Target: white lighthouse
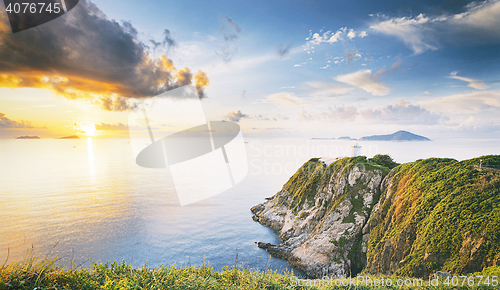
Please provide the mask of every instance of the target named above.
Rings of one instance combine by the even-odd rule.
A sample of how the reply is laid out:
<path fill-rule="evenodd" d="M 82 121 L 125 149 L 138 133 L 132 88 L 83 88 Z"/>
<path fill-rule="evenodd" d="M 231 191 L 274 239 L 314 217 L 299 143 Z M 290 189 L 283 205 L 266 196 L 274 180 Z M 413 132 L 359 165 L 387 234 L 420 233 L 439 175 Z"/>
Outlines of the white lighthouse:
<path fill-rule="evenodd" d="M 352 147 L 352 152 L 351 157 L 355 157 L 360 156 L 361 152 L 361 147 L 363 146 L 359 146 L 357 142 L 356 145 L 350 147 Z"/>

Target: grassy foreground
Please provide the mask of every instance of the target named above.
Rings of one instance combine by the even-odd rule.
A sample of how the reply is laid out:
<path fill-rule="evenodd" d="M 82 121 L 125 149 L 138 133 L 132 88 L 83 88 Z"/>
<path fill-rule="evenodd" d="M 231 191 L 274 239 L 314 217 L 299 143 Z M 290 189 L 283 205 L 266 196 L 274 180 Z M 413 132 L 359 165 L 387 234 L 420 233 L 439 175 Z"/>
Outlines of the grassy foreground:
<path fill-rule="evenodd" d="M 445 286 L 433 287 L 428 285 L 425 280 L 423 286 L 407 287 L 399 287 L 395 284 L 398 277 L 369 276 L 373 279 L 392 279 L 394 286 L 390 287 L 371 287 L 364 285 L 335 286 L 330 279 L 331 286 L 324 286 L 327 281 L 313 280 L 299 280 L 290 273 L 282 275 L 272 271 L 256 271 L 225 268 L 218 272 L 207 264 L 200 266 L 159 266 L 155 268 L 150 268 L 145 265 L 137 269 L 127 262 L 98 263 L 94 262 L 89 268 L 67 269 L 55 265 L 60 259 L 29 258 L 23 262 L 6 265 L 0 268 L 0 290 L 7 289 L 27 289 L 31 290 L 52 289 L 493 289 L 497 287 L 451 287 Z M 500 267 L 492 267 L 481 273 L 475 273 L 472 275 L 500 275 Z"/>

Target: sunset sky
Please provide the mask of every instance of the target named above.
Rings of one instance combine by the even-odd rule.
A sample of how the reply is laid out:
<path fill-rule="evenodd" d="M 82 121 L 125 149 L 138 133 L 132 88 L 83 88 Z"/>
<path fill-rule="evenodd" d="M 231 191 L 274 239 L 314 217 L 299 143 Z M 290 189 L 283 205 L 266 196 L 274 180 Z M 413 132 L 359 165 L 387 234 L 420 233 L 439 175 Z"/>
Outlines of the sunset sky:
<path fill-rule="evenodd" d="M 67 14 L 41 26 L 13 34 L 2 1 L 0 17 L 0 139 L 25 135 L 36 135 L 46 139 L 73 135 L 99 137 L 128 137 L 128 113 L 138 104 L 167 90 L 189 84 L 197 87 L 208 120 L 238 121 L 245 136 L 268 137 L 359 137 L 405 130 L 434 139 L 447 138 L 496 138 L 500 132 L 500 1 L 429 0 L 419 1 L 225 1 L 154 1 L 80 0 L 79 4 Z"/>

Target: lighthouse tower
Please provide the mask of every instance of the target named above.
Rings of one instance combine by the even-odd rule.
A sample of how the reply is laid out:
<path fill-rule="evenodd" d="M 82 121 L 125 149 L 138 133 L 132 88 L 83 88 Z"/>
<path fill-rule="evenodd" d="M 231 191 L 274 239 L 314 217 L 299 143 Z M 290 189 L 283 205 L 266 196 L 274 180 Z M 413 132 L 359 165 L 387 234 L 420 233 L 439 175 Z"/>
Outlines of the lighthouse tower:
<path fill-rule="evenodd" d="M 352 152 L 351 157 L 355 157 L 360 156 L 361 152 L 361 147 L 363 146 L 359 146 L 357 142 L 356 145 L 350 147 L 352 147 Z"/>

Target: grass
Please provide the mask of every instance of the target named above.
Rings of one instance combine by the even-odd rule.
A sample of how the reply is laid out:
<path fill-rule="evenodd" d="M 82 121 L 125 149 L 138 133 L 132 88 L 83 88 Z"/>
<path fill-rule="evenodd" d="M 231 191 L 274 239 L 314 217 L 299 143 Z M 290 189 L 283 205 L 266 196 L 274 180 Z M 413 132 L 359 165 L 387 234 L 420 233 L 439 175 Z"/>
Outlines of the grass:
<path fill-rule="evenodd" d="M 21 262 L 3 266 L 0 270 L 0 289 L 27 289 L 31 290 L 52 289 L 110 289 L 251 289 L 438 289 L 486 289 L 475 286 L 471 287 L 452 287 L 441 285 L 437 287 L 428 286 L 428 280 L 422 280 L 422 284 L 416 283 L 415 287 L 397 286 L 398 281 L 403 281 L 402 277 L 380 275 L 360 276 L 352 279 L 356 281 L 362 281 L 358 285 L 342 286 L 334 286 L 349 283 L 349 279 L 329 280 L 300 280 L 294 277 L 292 273 L 279 274 L 270 270 L 266 271 L 245 270 L 227 267 L 217 272 L 210 265 L 192 266 L 188 265 L 180 266 L 167 266 L 161 265 L 155 268 L 151 268 L 146 265 L 138 268 L 124 262 L 101 263 L 93 262 L 91 266 L 86 268 L 66 269 L 57 265 L 61 259 L 49 259 L 29 257 Z M 471 276 L 486 275 L 500 275 L 500 267 L 491 267 L 480 273 L 475 273 Z M 387 286 L 387 280 L 391 280 L 392 287 L 374 286 L 377 281 L 385 281 Z M 405 281 L 417 281 L 411 278 Z M 370 287 L 369 279 L 373 280 Z"/>
<path fill-rule="evenodd" d="M 0 289 L 27 289 L 31 290 L 52 289 L 101 289 L 105 290 L 118 289 L 304 289 L 303 287 L 287 288 L 291 283 L 292 273 L 281 275 L 270 270 L 260 271 L 244 270 L 226 267 L 220 271 L 216 271 L 207 263 L 197 267 L 189 265 L 178 266 L 174 265 L 170 266 L 161 265 L 155 268 L 151 268 L 146 264 L 138 268 L 124 262 L 111 262 L 103 263 L 93 262 L 91 266 L 85 268 L 69 269 L 59 266 L 60 259 L 49 259 L 30 257 L 19 263 L 14 263 L 0 268 Z"/>

